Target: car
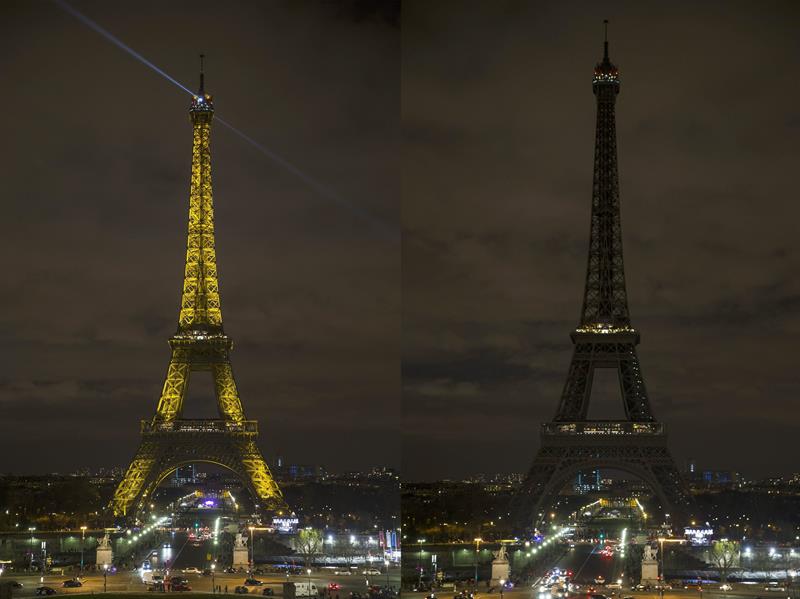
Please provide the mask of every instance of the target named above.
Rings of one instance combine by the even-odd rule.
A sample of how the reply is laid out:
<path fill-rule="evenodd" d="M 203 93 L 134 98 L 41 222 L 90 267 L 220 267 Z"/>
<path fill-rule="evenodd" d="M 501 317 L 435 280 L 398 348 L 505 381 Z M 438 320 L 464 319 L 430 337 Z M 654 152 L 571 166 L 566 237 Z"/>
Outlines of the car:
<path fill-rule="evenodd" d="M 337 583 L 333 582 L 332 582 L 328 584 L 328 590 L 333 591 L 337 591 L 341 589 L 341 585 Z"/>
<path fill-rule="evenodd" d="M 186 568 L 182 569 L 182 573 L 187 574 L 201 574 L 201 570 L 199 568 L 195 567 L 188 567 L 190 568 Z"/>
<path fill-rule="evenodd" d="M 234 589 L 234 593 L 239 594 L 248 594 L 249 592 L 248 588 L 244 586 L 236 586 Z"/>
<path fill-rule="evenodd" d="M 602 594 L 594 593 L 589 595 L 589 599 L 609 599 L 607 595 Z"/>
<path fill-rule="evenodd" d="M 363 571 L 364 576 L 365 575 L 379 575 L 382 573 L 378 570 L 373 568 L 371 569 L 367 569 Z"/>
<path fill-rule="evenodd" d="M 75 588 L 82 587 L 82 582 L 78 580 L 74 579 L 69 579 L 71 580 L 66 580 L 62 583 L 62 587 L 69 588 Z"/>
<path fill-rule="evenodd" d="M 269 587 L 265 587 L 262 591 L 262 596 L 272 596 L 275 594 L 274 593 L 273 589 Z"/>
<path fill-rule="evenodd" d="M 732 590 L 732 586 L 729 584 L 721 584 L 719 588 L 720 591 L 730 591 Z"/>
<path fill-rule="evenodd" d="M 211 576 L 213 573 L 211 569 L 210 569 L 207 568 L 202 571 L 202 575 L 205 576 Z"/>
<path fill-rule="evenodd" d="M 21 583 L 15 580 L 3 581 L 0 578 L 0 584 L 3 584 L 12 588 L 17 589 L 23 588 L 23 583 Z"/>
<path fill-rule="evenodd" d="M 56 594 L 56 590 L 51 587 L 45 586 L 39 586 L 41 587 L 37 587 L 35 591 L 36 595 L 52 595 Z"/>
<path fill-rule="evenodd" d="M 352 575 L 352 571 L 348 570 L 335 570 L 334 573 L 334 575 L 344 575 L 349 576 L 347 575 Z"/>
<path fill-rule="evenodd" d="M 688 584 L 684 585 L 684 589 L 687 590 L 693 590 L 702 591 L 702 584 L 698 584 L 692 583 L 693 584 Z M 664 589 L 667 590 L 665 584 Z"/>
<path fill-rule="evenodd" d="M 786 587 L 777 585 L 773 586 L 769 585 L 771 586 L 768 586 L 764 587 L 764 590 L 770 592 L 786 592 Z"/>
<path fill-rule="evenodd" d="M 247 586 L 261 586 L 264 584 L 263 581 L 256 579 L 253 578 L 249 578 L 245 580 L 243 584 Z"/>
<path fill-rule="evenodd" d="M 650 590 L 650 586 L 648 585 L 642 584 L 638 584 L 633 587 L 632 586 L 632 590 L 637 591 L 646 591 Z"/>
<path fill-rule="evenodd" d="M 606 585 L 606 588 L 611 589 L 622 589 L 622 584 L 620 583 L 610 583 Z"/>
<path fill-rule="evenodd" d="M 673 587 L 669 584 L 658 584 L 654 586 L 655 591 L 656 590 L 663 590 L 667 591 L 668 590 L 672 590 Z M 700 585 L 695 585 L 698 586 L 702 586 Z M 699 589 L 697 590 L 701 590 L 703 589 Z"/>
<path fill-rule="evenodd" d="M 598 585 L 603 585 L 605 582 L 605 578 L 602 576 L 598 576 L 594 579 L 594 583 Z"/>
<path fill-rule="evenodd" d="M 173 591 L 179 592 L 182 591 L 192 591 L 191 587 L 187 584 L 183 582 L 178 582 L 180 583 L 173 583 L 170 588 L 172 592 Z"/>
<path fill-rule="evenodd" d="M 237 573 L 238 570 L 235 568 L 231 566 L 232 567 L 225 568 L 223 571 L 226 573 Z"/>

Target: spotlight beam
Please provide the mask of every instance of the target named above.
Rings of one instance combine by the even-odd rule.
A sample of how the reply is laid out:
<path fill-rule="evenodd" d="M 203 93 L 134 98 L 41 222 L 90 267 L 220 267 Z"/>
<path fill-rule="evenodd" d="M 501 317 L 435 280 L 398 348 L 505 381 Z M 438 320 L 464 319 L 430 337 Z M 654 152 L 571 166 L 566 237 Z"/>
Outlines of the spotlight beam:
<path fill-rule="evenodd" d="M 219 116 L 215 116 L 215 120 L 252 146 L 265 156 L 299 179 L 320 196 L 348 210 L 354 215 L 378 229 L 392 241 L 399 241 L 399 231 L 382 220 L 375 217 L 348 201 L 342 198 L 335 192 L 305 173 L 301 169 L 271 150 Z M 117 38 L 107 30 L 63 0 L 52 0 L 57 6 L 134 58 L 189 95 L 194 96 L 194 92 Z"/>

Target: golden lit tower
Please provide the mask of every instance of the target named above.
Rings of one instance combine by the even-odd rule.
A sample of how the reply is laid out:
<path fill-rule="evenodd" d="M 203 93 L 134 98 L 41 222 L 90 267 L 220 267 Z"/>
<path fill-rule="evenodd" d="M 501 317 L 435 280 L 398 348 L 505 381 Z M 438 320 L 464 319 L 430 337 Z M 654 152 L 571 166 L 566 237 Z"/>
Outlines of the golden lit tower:
<path fill-rule="evenodd" d="M 214 110 L 212 97 L 205 92 L 202 59 L 201 55 L 200 89 L 191 101 L 190 114 L 193 127 L 192 168 L 190 191 L 188 234 L 185 270 L 177 332 L 169 341 L 172 352 L 162 392 L 153 419 L 141 423 L 142 441 L 138 451 L 114 494 L 111 507 L 116 515 L 129 515 L 142 504 L 169 473 L 185 463 L 208 462 L 227 467 L 242 478 L 261 507 L 274 510 L 286 510 L 281 492 L 270 472 L 257 445 L 257 422 L 245 420 L 230 361 L 232 341 L 223 331 L 215 250 L 210 142 L 210 133 Z M 220 419 L 182 419 L 183 403 L 192 371 L 210 371 L 213 377 Z"/>

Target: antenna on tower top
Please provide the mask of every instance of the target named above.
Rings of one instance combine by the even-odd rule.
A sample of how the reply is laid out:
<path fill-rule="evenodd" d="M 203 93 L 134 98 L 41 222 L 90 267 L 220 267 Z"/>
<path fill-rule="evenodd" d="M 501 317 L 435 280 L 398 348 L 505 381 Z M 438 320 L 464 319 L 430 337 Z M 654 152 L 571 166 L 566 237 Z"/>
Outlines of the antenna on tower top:
<path fill-rule="evenodd" d="M 603 24 L 604 22 L 604 60 L 607 61 L 609 60 L 608 49 L 608 19 L 604 19 Z"/>
<path fill-rule="evenodd" d="M 200 54 L 200 94 L 204 94 L 204 54 Z"/>

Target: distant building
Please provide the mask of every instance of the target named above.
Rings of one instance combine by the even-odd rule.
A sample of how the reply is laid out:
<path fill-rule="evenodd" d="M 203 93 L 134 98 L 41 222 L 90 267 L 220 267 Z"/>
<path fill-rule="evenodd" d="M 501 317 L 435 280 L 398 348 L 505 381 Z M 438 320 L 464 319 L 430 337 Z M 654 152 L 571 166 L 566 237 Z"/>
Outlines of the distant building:
<path fill-rule="evenodd" d="M 595 469 L 587 472 L 579 472 L 576 478 L 574 489 L 579 495 L 602 490 L 603 486 L 599 469 Z"/>

